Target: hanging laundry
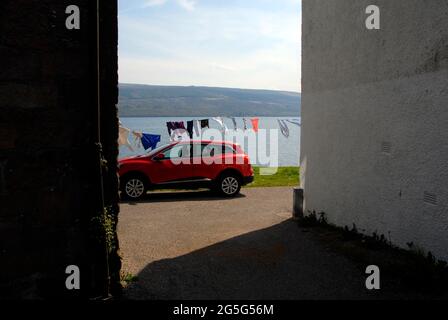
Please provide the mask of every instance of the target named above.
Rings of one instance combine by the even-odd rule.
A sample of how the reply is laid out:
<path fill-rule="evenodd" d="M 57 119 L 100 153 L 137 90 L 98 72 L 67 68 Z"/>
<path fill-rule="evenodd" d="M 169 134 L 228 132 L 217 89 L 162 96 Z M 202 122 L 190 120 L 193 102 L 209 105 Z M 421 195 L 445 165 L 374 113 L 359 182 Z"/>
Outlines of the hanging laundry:
<path fill-rule="evenodd" d="M 161 140 L 161 136 L 159 135 L 147 134 L 143 133 L 142 135 L 141 142 L 145 150 L 152 149 L 150 150 L 154 150 L 157 146 L 157 145 Z"/>
<path fill-rule="evenodd" d="M 177 129 L 186 129 L 183 121 L 179 122 L 167 122 L 167 126 L 169 135 L 171 136 L 172 132 L 173 131 Z"/>
<path fill-rule="evenodd" d="M 143 133 L 141 132 L 132 131 L 132 133 L 134 136 L 134 146 L 138 147 L 136 148 L 141 148 L 142 146 L 141 140 L 143 136 Z"/>
<path fill-rule="evenodd" d="M 282 134 L 284 136 L 287 138 L 288 138 L 290 134 L 289 129 L 287 125 L 284 121 L 285 120 L 277 120 Z"/>
<path fill-rule="evenodd" d="M 134 151 L 128 139 L 129 135 L 131 131 L 129 129 L 120 126 L 119 129 L 119 137 L 118 142 L 119 146 L 125 146 L 129 148 L 132 152 Z"/>
<path fill-rule="evenodd" d="M 237 132 L 238 127 L 237 129 L 237 123 L 235 118 L 234 117 L 230 117 L 231 120 L 233 124 L 235 132 L 236 130 Z"/>
<path fill-rule="evenodd" d="M 223 118 L 221 118 L 223 125 L 224 132 L 223 130 L 224 134 L 225 133 L 229 131 L 229 130 L 226 124 L 225 123 Z"/>
<path fill-rule="evenodd" d="M 215 118 L 211 118 L 215 121 L 220 125 L 220 128 L 222 132 L 227 132 L 228 130 L 227 126 L 226 126 L 222 117 L 213 117 Z"/>
<path fill-rule="evenodd" d="M 135 137 L 135 139 L 141 139 L 143 137 L 143 133 L 141 132 L 132 131 L 132 133 Z"/>
<path fill-rule="evenodd" d="M 301 124 L 299 120 L 292 119 L 294 120 L 285 120 L 288 122 L 292 124 L 296 125 L 300 127 L 301 125 Z"/>
<path fill-rule="evenodd" d="M 188 131 L 185 129 L 180 129 L 182 128 L 173 130 L 171 135 L 170 136 L 170 140 L 174 142 L 182 141 L 186 141 L 190 140 L 190 137 Z"/>
<path fill-rule="evenodd" d="M 194 120 L 194 130 L 196 134 L 196 136 L 200 137 L 199 136 L 201 135 L 200 128 L 200 122 L 198 120 Z"/>
<path fill-rule="evenodd" d="M 187 130 L 191 140 L 193 137 L 193 133 L 194 121 L 188 121 L 187 124 Z"/>
<path fill-rule="evenodd" d="M 209 128 L 209 121 L 208 119 L 204 119 L 200 121 L 201 125 L 201 129 L 206 128 L 206 127 Z"/>
<path fill-rule="evenodd" d="M 257 132 L 259 131 L 259 118 L 252 118 L 251 120 L 252 126 L 254 131 Z"/>
<path fill-rule="evenodd" d="M 243 118 L 243 130 L 246 131 L 247 129 L 247 122 L 246 118 Z"/>

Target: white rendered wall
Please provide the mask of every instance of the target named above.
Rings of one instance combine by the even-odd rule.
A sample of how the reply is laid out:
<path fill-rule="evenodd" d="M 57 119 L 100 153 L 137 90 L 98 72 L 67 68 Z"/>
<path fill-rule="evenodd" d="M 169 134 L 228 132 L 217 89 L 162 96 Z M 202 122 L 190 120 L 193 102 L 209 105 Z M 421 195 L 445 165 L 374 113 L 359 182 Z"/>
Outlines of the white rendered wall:
<path fill-rule="evenodd" d="M 325 212 L 329 221 L 340 226 L 355 226 L 367 234 L 376 232 L 390 238 L 394 244 L 407 248 L 406 243 L 410 242 L 448 261 L 448 2 L 444 0 L 379 0 L 375 1 L 355 0 L 303 0 L 303 47 L 301 177 L 305 200 L 305 211 Z M 365 26 L 365 8 L 372 3 L 381 9 L 381 30 L 367 30 Z"/>

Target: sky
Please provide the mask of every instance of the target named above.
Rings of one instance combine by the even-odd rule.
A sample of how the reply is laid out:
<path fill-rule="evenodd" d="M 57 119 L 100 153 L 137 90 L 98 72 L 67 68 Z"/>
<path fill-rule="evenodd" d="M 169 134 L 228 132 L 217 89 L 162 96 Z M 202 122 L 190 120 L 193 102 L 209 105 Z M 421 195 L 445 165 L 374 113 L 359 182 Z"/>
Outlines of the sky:
<path fill-rule="evenodd" d="M 300 92 L 301 66 L 301 0 L 119 0 L 119 75 L 121 83 L 133 83 L 159 85 L 204 86 L 255 89 L 264 89 Z"/>

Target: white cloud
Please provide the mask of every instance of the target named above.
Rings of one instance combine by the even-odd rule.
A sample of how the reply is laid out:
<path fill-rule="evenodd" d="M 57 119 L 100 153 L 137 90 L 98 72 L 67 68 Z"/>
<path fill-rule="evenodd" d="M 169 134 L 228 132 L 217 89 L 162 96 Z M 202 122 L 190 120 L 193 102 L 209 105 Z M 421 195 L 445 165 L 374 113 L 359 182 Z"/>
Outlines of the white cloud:
<path fill-rule="evenodd" d="M 195 9 L 196 5 L 196 1 L 192 0 L 177 0 L 178 4 L 185 9 L 189 11 L 193 11 Z"/>
<path fill-rule="evenodd" d="M 146 0 L 144 4 L 143 3 L 143 7 L 148 7 L 159 6 L 164 4 L 168 1 L 166 0 Z"/>
<path fill-rule="evenodd" d="M 171 12 L 168 16 L 152 15 L 150 24 L 145 18 L 135 18 L 127 16 L 120 19 L 120 82 L 126 82 L 148 84 L 175 85 L 195 85 L 300 91 L 301 65 L 301 21 L 300 12 L 268 12 L 264 10 L 241 8 L 223 8 L 216 10 L 201 7 L 187 14 L 177 11 Z"/>
<path fill-rule="evenodd" d="M 179 56 L 174 59 L 166 58 L 120 57 L 120 82 L 166 85 L 187 85 L 208 86 L 255 89 L 266 89 L 296 91 L 301 91 L 300 82 L 300 57 L 289 46 L 281 45 L 272 48 L 237 57 L 230 57 L 225 54 L 211 57 L 203 56 Z"/>
<path fill-rule="evenodd" d="M 223 65 L 216 62 L 213 62 L 209 64 L 212 68 L 216 70 L 216 69 L 224 71 L 232 72 L 237 71 L 234 67 L 227 65 Z"/>

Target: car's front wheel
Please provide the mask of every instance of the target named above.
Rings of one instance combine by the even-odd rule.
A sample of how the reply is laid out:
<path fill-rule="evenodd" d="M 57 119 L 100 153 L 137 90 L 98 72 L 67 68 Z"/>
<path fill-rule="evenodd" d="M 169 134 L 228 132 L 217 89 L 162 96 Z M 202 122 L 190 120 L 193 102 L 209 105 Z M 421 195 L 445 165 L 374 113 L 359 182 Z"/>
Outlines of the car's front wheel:
<path fill-rule="evenodd" d="M 146 194 L 147 190 L 145 179 L 140 176 L 136 175 L 129 175 L 131 176 L 124 177 L 123 182 L 122 180 L 121 187 L 122 195 L 125 199 L 134 200 L 138 200 L 140 199 Z"/>
<path fill-rule="evenodd" d="M 217 183 L 216 188 L 219 193 L 223 196 L 227 197 L 231 197 L 235 196 L 240 193 L 241 187 L 241 180 L 237 175 L 233 174 L 224 174 L 218 179 Z"/>

